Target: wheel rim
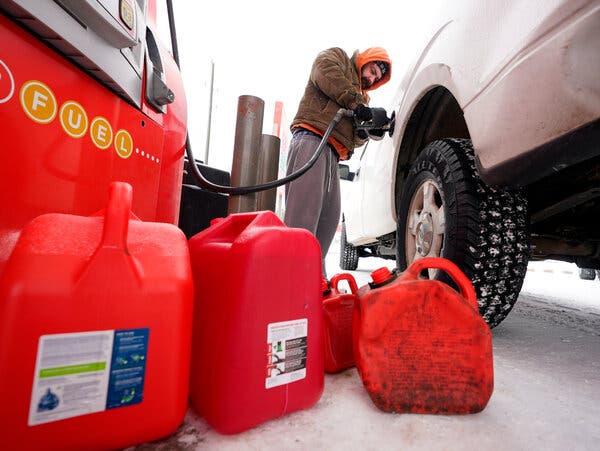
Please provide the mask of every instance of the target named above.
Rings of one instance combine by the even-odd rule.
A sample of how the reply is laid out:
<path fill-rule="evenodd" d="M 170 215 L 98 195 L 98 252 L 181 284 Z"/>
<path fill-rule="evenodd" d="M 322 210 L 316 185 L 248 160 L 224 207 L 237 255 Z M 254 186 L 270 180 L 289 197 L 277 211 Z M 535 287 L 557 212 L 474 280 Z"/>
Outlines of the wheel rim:
<path fill-rule="evenodd" d="M 425 180 L 413 193 L 408 211 L 407 225 L 405 233 L 405 244 L 406 260 L 409 265 L 415 260 L 425 257 L 441 257 L 445 230 L 445 217 L 442 192 L 437 184 L 431 180 Z M 433 278 L 437 270 L 429 270 L 429 277 Z"/>

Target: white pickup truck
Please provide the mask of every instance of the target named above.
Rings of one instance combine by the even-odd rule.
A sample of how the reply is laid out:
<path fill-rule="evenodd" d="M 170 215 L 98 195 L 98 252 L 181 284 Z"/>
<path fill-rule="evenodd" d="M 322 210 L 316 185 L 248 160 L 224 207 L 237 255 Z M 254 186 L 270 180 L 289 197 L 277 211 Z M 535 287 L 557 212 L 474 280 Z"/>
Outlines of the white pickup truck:
<path fill-rule="evenodd" d="M 504 319 L 518 298 L 529 259 L 557 259 L 576 263 L 580 267 L 600 269 L 600 25 L 600 2 L 592 0 L 531 0 L 495 1 L 463 0 L 447 3 L 448 11 L 431 12 L 439 15 L 436 29 L 412 66 L 407 67 L 391 109 L 397 115 L 394 135 L 368 144 L 360 155 L 360 164 L 351 182 L 343 184 L 343 214 L 340 264 L 343 269 L 356 269 L 359 257 L 372 256 L 395 258 L 401 271 L 414 260 L 427 256 L 443 256 L 457 263 L 471 280 L 477 290 L 480 312 L 492 328 Z M 429 277 L 444 277 L 432 271 Z"/>

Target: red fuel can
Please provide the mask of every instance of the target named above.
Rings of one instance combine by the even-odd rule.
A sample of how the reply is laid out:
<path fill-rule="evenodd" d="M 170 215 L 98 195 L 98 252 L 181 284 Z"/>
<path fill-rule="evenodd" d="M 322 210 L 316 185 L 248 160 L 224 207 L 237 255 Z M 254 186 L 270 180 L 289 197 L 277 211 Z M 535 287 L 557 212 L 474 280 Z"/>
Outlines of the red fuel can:
<path fill-rule="evenodd" d="M 76 450 L 116 449 L 161 438 L 175 431 L 184 418 L 187 405 L 192 324 L 193 289 L 188 247 L 184 234 L 175 225 L 142 222 L 131 214 L 132 187 L 125 183 L 112 183 L 106 209 L 90 217 L 61 214 L 47 214 L 37 217 L 24 228 L 0 278 L 0 396 L 2 400 L 1 447 L 8 450 Z"/>
<path fill-rule="evenodd" d="M 209 228 L 192 237 L 189 242 L 195 288 L 195 308 L 190 389 L 191 405 L 216 431 L 227 434 L 240 432 L 287 413 L 313 406 L 320 397 L 324 386 L 323 327 L 321 280 L 321 256 L 319 244 L 314 236 L 304 229 L 288 228 L 270 211 L 233 214 L 212 223 Z"/>
<path fill-rule="evenodd" d="M 354 277 L 348 273 L 341 273 L 333 276 L 330 281 L 330 287 L 325 286 L 323 301 L 325 340 L 324 338 L 325 371 L 329 373 L 335 373 L 354 366 L 352 334 L 353 313 L 357 299 L 358 288 Z M 346 281 L 350 289 L 350 293 L 340 292 L 339 285 L 340 281 Z"/>
<path fill-rule="evenodd" d="M 355 311 L 356 339 L 355 357 L 360 376 L 372 400 L 378 408 L 390 412 L 434 413 L 439 414 L 462 414 L 479 412 L 485 408 L 493 391 L 493 367 L 491 331 L 479 313 L 474 289 L 467 277 L 451 261 L 441 258 L 424 258 L 415 261 L 405 272 L 397 276 L 384 267 L 371 273 L 373 282 L 360 288 L 358 306 Z M 419 274 L 426 269 L 443 269 L 458 285 L 460 293 L 440 281 L 419 279 Z"/>

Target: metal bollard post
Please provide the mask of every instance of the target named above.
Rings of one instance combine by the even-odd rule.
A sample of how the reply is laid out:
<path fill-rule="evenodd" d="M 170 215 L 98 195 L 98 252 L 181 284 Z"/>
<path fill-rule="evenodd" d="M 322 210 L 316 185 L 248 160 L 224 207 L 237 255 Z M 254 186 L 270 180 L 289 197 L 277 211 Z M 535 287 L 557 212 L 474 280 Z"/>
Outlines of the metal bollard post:
<path fill-rule="evenodd" d="M 231 177 L 231 186 L 247 186 L 257 184 L 258 166 L 261 144 L 264 109 L 264 101 L 258 97 L 247 95 L 241 95 L 238 100 L 238 106 Z M 257 193 L 229 196 L 228 213 L 235 213 L 256 211 Z"/>
<path fill-rule="evenodd" d="M 265 183 L 277 179 L 279 166 L 280 142 L 280 138 L 273 135 L 263 134 L 261 142 L 261 150 L 259 158 L 258 173 L 258 184 Z M 269 210 L 275 212 L 277 187 L 264 191 L 258 192 L 256 210 L 258 211 Z"/>

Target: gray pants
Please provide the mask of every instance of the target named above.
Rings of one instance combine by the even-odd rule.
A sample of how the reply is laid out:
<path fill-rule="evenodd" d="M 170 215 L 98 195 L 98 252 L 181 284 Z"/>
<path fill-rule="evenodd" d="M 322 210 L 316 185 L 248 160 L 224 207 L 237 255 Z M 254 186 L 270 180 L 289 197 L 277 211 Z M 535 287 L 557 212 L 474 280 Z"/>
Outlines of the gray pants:
<path fill-rule="evenodd" d="M 339 223 L 341 210 L 340 189 L 337 155 L 328 145 L 322 152 L 315 164 L 305 173 L 297 179 L 286 185 L 286 205 L 284 221 L 287 226 L 292 227 L 304 228 L 314 234 L 321 246 L 323 274 L 327 278 L 325 267 L 325 257 L 329 249 Z M 287 162 L 287 174 L 292 173 L 306 164 L 313 155 L 320 142 L 320 137 L 310 134 L 295 134 L 291 140 Z"/>

